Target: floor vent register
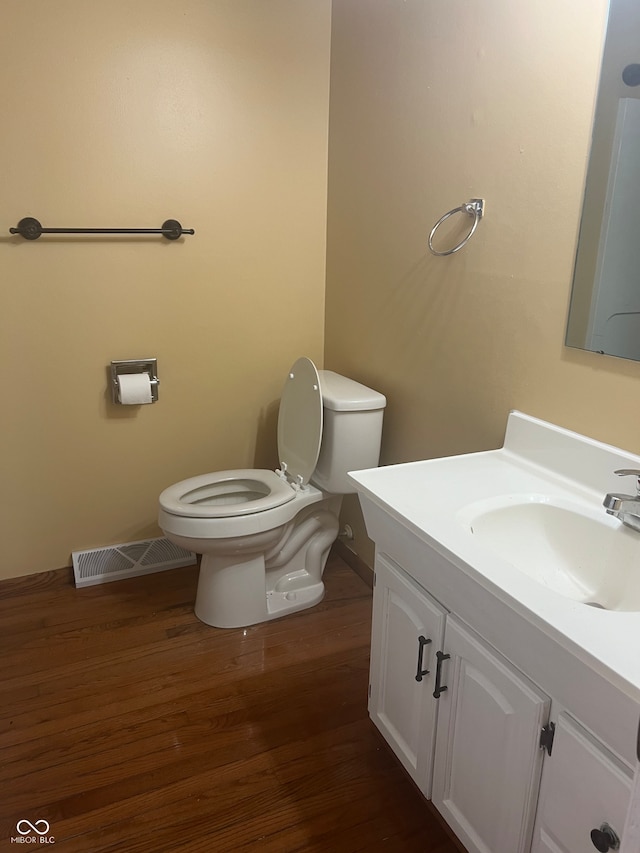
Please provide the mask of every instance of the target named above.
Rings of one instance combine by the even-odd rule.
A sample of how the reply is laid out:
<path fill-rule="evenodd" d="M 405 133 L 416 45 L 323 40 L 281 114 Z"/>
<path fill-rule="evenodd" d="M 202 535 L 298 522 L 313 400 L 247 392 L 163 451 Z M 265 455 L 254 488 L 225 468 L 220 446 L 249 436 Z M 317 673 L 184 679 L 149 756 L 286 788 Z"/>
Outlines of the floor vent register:
<path fill-rule="evenodd" d="M 196 560 L 195 554 L 172 543 L 163 537 L 83 551 L 72 552 L 72 559 L 76 587 L 88 586 L 152 573 L 194 564 Z"/>

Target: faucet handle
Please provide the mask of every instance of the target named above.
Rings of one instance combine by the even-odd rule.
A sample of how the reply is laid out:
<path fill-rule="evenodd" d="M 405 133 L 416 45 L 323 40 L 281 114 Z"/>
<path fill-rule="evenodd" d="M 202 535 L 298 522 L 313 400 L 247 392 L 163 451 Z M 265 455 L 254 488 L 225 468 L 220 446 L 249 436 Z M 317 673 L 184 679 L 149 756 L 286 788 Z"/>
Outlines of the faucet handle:
<path fill-rule="evenodd" d="M 614 473 L 619 476 L 634 476 L 636 479 L 636 490 L 638 495 L 640 495 L 640 469 L 617 469 Z"/>

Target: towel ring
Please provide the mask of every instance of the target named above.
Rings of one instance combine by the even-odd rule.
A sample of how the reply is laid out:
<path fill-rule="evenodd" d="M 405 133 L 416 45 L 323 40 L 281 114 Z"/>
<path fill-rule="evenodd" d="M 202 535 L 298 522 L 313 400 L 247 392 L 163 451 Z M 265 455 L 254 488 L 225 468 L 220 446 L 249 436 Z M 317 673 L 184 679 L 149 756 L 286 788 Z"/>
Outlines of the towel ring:
<path fill-rule="evenodd" d="M 484 213 L 484 199 L 471 199 L 460 206 L 448 212 L 438 220 L 429 234 L 428 243 L 429 250 L 436 256 L 448 256 L 460 250 L 469 240 L 475 232 L 478 224 Z M 473 217 L 473 223 L 469 232 L 460 243 L 450 250 L 444 251 L 437 251 L 433 246 L 432 240 L 438 227 L 447 219 L 458 212 L 461 212 Z"/>

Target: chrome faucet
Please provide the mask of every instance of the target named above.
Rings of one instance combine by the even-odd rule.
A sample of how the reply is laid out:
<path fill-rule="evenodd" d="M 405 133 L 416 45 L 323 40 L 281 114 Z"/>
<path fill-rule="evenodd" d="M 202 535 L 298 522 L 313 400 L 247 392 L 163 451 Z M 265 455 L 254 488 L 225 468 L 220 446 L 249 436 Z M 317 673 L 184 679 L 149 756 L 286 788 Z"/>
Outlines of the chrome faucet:
<path fill-rule="evenodd" d="M 614 472 L 620 476 L 634 476 L 636 479 L 636 496 L 624 494 L 614 493 L 607 493 L 602 503 L 606 509 L 607 513 L 619 518 L 624 524 L 639 532 L 640 532 L 640 470 L 634 469 L 619 469 Z"/>

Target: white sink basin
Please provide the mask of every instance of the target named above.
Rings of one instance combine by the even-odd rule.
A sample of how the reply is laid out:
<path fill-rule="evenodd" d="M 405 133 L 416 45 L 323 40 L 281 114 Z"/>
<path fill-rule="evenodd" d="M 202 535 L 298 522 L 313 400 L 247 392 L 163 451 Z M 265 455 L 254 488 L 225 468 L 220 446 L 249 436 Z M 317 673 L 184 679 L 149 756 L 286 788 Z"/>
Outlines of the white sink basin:
<path fill-rule="evenodd" d="M 608 610 L 640 611 L 640 533 L 630 530 L 605 512 L 604 508 L 595 510 L 544 496 L 505 496 L 479 502 L 459 511 L 459 519 L 473 536 L 477 543 L 542 585 L 574 601 Z"/>
<path fill-rule="evenodd" d="M 517 412 L 509 414 L 504 444 L 500 449 L 405 463 L 351 473 L 351 478 L 358 491 L 366 524 L 377 551 L 397 562 L 446 609 L 455 600 L 455 613 L 489 638 L 494 635 L 493 618 L 504 619 L 501 630 L 517 632 L 519 625 L 535 626 L 550 643 L 555 641 L 588 663 L 589 667 L 640 701 L 640 534 L 606 513 L 602 504 L 605 494 L 621 489 L 617 469 L 640 469 L 639 456 Z M 493 609 L 498 600 L 507 607 Z"/>

